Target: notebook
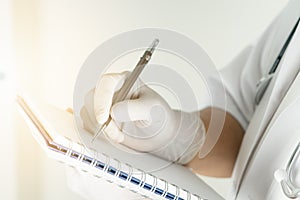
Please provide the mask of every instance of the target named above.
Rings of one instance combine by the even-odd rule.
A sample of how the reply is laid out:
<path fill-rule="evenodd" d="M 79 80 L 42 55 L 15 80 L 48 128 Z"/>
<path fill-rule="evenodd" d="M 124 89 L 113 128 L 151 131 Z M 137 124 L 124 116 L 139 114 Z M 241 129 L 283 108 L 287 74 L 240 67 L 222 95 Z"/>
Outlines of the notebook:
<path fill-rule="evenodd" d="M 121 187 L 138 193 L 143 196 L 151 199 L 178 200 L 223 200 L 223 198 L 199 178 L 188 169 L 180 165 L 174 163 L 170 163 L 162 159 L 147 153 L 134 153 L 126 151 L 112 144 L 102 137 L 94 141 L 92 147 L 87 148 L 81 141 L 86 140 L 91 140 L 93 136 L 89 133 L 75 125 L 74 115 L 50 105 L 44 104 L 24 97 L 18 96 L 17 101 L 22 115 L 30 127 L 33 127 L 33 135 L 36 140 L 49 157 L 80 169 L 97 177 L 100 177 Z M 78 134 L 78 131 L 85 134 Z"/>

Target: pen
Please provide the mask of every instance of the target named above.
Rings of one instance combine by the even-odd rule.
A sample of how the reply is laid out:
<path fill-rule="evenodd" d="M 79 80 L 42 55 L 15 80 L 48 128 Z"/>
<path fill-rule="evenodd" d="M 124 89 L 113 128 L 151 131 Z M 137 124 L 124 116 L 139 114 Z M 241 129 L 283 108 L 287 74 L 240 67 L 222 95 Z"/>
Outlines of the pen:
<path fill-rule="evenodd" d="M 155 49 L 159 42 L 159 40 L 157 39 L 155 39 L 147 50 L 146 50 L 133 70 L 125 81 L 122 87 L 115 98 L 113 100 L 112 105 L 118 102 L 125 100 L 129 92 L 141 73 L 151 58 L 152 55 Z M 104 123 L 99 125 L 96 132 L 91 142 L 93 142 L 97 137 L 108 125 L 111 121 L 113 119 L 109 116 L 108 120 Z"/>

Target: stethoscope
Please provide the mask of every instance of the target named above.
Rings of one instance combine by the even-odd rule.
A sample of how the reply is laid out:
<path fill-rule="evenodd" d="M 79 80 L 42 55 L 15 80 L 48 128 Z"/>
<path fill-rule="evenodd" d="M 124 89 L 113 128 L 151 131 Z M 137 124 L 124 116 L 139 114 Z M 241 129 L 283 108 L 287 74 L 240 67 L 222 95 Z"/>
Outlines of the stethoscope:
<path fill-rule="evenodd" d="M 257 84 L 256 87 L 256 89 L 255 102 L 257 106 L 259 104 L 267 89 L 272 79 L 285 52 L 296 30 L 300 20 L 300 18 L 299 18 L 292 30 L 282 48 L 280 52 L 270 70 L 268 74 L 260 79 Z"/>
<path fill-rule="evenodd" d="M 300 189 L 293 185 L 291 172 L 293 168 L 294 163 L 297 157 L 299 157 L 300 153 L 300 144 L 299 142 L 293 153 L 286 167 L 286 169 L 280 169 L 275 172 L 275 176 L 276 180 L 280 183 L 283 191 L 286 196 L 287 197 L 293 199 L 300 197 Z M 283 56 L 296 30 L 300 20 L 300 18 L 299 18 L 288 37 L 280 52 L 268 74 L 262 78 L 261 78 L 257 84 L 257 88 L 256 92 L 255 101 L 256 105 L 258 105 L 267 89 Z"/>
<path fill-rule="evenodd" d="M 282 169 L 276 170 L 274 175 L 276 180 L 280 183 L 283 191 L 286 196 L 291 199 L 295 199 L 299 197 L 300 197 L 300 188 L 297 187 L 293 184 L 292 179 L 292 170 L 294 167 L 295 160 L 299 157 L 300 149 L 300 143 L 298 143 L 298 144 L 290 158 L 290 159 L 286 167 L 286 169 Z"/>

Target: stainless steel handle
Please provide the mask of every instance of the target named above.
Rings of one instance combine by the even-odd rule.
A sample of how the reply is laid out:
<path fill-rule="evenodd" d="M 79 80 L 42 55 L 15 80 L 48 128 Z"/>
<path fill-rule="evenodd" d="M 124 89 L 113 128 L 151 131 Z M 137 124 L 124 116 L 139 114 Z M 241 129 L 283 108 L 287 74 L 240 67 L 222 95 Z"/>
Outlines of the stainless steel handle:
<path fill-rule="evenodd" d="M 300 152 L 300 144 L 299 142 L 290 158 L 285 170 L 283 170 L 284 174 L 284 179 L 283 177 L 281 181 L 280 179 L 280 183 L 283 191 L 286 196 L 287 197 L 291 199 L 295 199 L 299 197 L 300 197 L 300 188 L 298 188 L 293 184 L 292 173 L 292 169 L 293 169 L 296 158 L 299 156 Z"/>

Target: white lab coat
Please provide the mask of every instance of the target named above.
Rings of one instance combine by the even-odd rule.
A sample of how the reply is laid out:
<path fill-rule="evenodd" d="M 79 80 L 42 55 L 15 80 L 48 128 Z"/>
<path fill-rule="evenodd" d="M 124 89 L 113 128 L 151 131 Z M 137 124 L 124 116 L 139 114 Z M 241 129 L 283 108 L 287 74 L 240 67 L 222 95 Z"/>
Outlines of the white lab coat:
<path fill-rule="evenodd" d="M 279 115 L 276 111 L 287 91 L 291 83 L 299 71 L 300 65 L 300 25 L 297 29 L 292 40 L 289 45 L 267 90 L 260 104 L 256 106 L 254 101 L 256 93 L 256 85 L 263 76 L 267 75 L 278 54 L 300 15 L 300 0 L 292 0 L 281 13 L 272 23 L 254 45 L 249 46 L 226 67 L 221 72 L 224 81 L 222 83 L 213 77 L 210 84 L 216 84 L 215 90 L 223 88 L 216 86 L 224 84 L 227 96 L 227 111 L 231 113 L 242 125 L 246 130 L 244 139 L 238 156 L 233 175 L 233 188 L 231 193 L 227 199 L 239 199 L 243 200 L 248 199 L 263 200 L 267 198 L 273 178 L 274 171 L 279 168 L 283 168 L 292 153 L 284 155 L 281 148 L 286 144 L 291 144 L 292 136 L 287 137 L 285 132 L 276 135 L 274 129 L 271 128 L 270 121 L 275 121 L 274 114 Z M 290 110 L 288 116 L 292 119 L 299 118 L 294 114 L 296 110 Z M 299 85 L 298 88 L 293 90 L 296 91 L 295 98 L 300 95 Z M 281 144 L 271 145 L 276 141 L 281 141 Z M 289 148 L 294 148 L 299 139 L 293 142 L 296 143 Z M 298 124 L 289 124 L 289 127 L 294 127 Z M 294 151 L 287 148 L 286 152 Z M 282 155 L 281 160 L 276 155 Z M 277 121 L 277 124 L 285 125 Z M 221 104 L 222 98 L 219 98 Z"/>
<path fill-rule="evenodd" d="M 284 96 L 285 92 L 299 70 L 300 62 L 300 28 L 299 26 L 276 72 L 275 76 L 272 80 L 260 104 L 256 106 L 254 100 L 256 92 L 256 85 L 259 80 L 268 73 L 279 52 L 300 15 L 300 0 L 292 0 L 283 11 L 273 22 L 256 42 L 246 48 L 226 67 L 221 72 L 223 83 L 211 76 L 210 83 L 215 85 L 214 90 L 222 89 L 221 84 L 225 86 L 227 97 L 226 109 L 237 119 L 246 130 L 244 139 L 238 156 L 233 175 L 233 189 L 230 195 L 227 199 L 253 199 L 257 200 L 264 199 L 276 199 L 274 193 L 275 188 L 278 194 L 282 194 L 279 185 L 274 182 L 273 176 L 275 169 L 284 168 L 295 145 L 300 139 L 295 132 L 291 131 L 294 135 L 286 138 L 284 131 L 281 135 L 272 128 L 282 125 L 275 118 L 281 117 L 280 110 L 274 115 Z M 88 199 L 99 199 L 99 193 L 96 186 L 100 184 L 102 188 L 106 188 L 117 187 L 102 181 L 100 183 L 92 177 L 75 172 L 69 176 L 69 184 L 72 189 Z M 133 199 L 138 196 L 125 190 L 120 190 L 116 189 L 116 197 Z M 281 109 L 286 111 L 285 116 L 289 116 L 292 119 L 296 117 L 294 108 L 289 110 L 282 108 Z M 291 101 L 292 103 L 300 94 L 300 83 L 298 89 L 294 90 L 294 96 Z M 218 98 L 220 105 L 223 105 L 223 98 Z M 289 127 L 296 127 L 297 124 L 290 124 Z M 286 130 L 281 127 L 277 130 Z M 300 111 L 300 105 L 296 108 Z M 273 142 L 277 145 L 272 147 Z M 290 145 L 290 148 L 283 145 Z M 71 170 L 67 173 L 73 173 Z M 284 152 L 282 152 L 284 146 Z"/>

